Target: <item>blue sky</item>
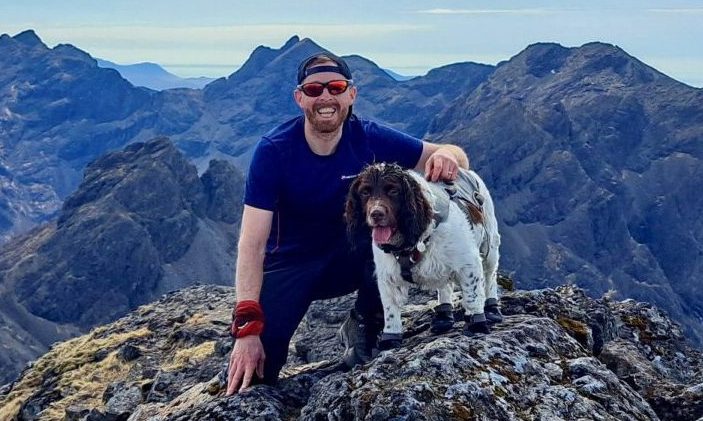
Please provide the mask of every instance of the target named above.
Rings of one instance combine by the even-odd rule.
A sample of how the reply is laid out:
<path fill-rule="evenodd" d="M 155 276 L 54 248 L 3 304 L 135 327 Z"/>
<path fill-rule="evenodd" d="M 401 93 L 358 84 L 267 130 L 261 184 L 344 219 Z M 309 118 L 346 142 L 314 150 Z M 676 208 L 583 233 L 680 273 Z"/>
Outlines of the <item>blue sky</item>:
<path fill-rule="evenodd" d="M 98 57 L 124 64 L 146 61 L 157 62 L 180 76 L 223 76 L 232 73 L 259 44 L 278 48 L 294 34 L 309 38 L 338 54 L 359 54 L 401 74 L 423 74 L 431 68 L 459 61 L 472 61 L 492 64 L 508 59 L 532 43 L 548 41 L 576 47 L 592 40 L 616 44 L 646 63 L 677 79 L 697 87 L 703 87 L 703 0 L 659 1 L 643 0 L 599 1 L 441 1 L 319 1 L 153 0 L 98 1 L 94 0 L 5 0 L 0 5 L 0 33 L 14 34 L 32 27 L 49 46 L 68 42 Z"/>

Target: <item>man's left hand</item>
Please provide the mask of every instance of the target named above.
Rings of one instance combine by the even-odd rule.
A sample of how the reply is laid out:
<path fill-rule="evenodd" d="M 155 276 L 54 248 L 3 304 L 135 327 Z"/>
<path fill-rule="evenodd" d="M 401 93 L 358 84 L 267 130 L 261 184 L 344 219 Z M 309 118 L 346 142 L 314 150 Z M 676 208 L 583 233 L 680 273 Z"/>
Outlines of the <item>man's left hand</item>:
<path fill-rule="evenodd" d="M 429 157 L 425 165 L 425 178 L 430 181 L 435 182 L 440 180 L 443 181 L 453 181 L 457 178 L 459 166 L 456 156 L 451 152 L 440 148 Z"/>

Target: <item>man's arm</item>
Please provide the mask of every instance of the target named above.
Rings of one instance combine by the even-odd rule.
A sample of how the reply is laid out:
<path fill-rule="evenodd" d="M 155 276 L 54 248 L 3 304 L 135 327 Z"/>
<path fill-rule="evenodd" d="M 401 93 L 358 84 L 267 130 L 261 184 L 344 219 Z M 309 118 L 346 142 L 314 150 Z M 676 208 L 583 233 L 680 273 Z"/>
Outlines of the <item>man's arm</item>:
<path fill-rule="evenodd" d="M 273 215 L 272 211 L 257 208 L 245 205 L 242 217 L 238 250 L 235 287 L 238 301 L 249 300 L 259 300 L 263 276 L 263 265 L 266 243 L 270 233 Z"/>
<path fill-rule="evenodd" d="M 265 254 L 265 247 L 271 228 L 273 212 L 245 205 L 242 217 L 239 242 L 236 275 L 236 293 L 238 301 L 250 300 L 259 301 L 263 278 L 263 265 Z M 236 339 L 230 358 L 228 377 L 227 396 L 249 387 L 255 371 L 262 378 L 265 355 L 259 335 L 250 335 Z M 237 388 L 241 381 L 241 388 Z"/>
<path fill-rule="evenodd" d="M 447 144 L 436 144 L 423 141 L 423 148 L 421 156 L 415 167 L 416 172 L 424 172 L 426 179 L 434 182 L 439 180 L 450 181 L 457 179 L 458 167 L 469 169 L 469 159 L 465 152 L 458 146 Z"/>

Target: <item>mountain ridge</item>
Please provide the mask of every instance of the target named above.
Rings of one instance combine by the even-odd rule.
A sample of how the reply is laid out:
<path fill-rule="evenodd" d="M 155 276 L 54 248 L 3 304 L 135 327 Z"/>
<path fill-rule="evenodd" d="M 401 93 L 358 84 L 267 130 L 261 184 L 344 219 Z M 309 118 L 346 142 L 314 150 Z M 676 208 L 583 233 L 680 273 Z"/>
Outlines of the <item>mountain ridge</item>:
<path fill-rule="evenodd" d="M 99 67 L 117 70 L 121 76 L 137 87 L 144 87 L 159 91 L 169 89 L 185 88 L 196 89 L 201 89 L 209 83 L 215 80 L 215 78 L 202 77 L 193 77 L 183 78 L 169 72 L 160 65 L 156 63 L 148 62 L 144 62 L 132 64 L 119 64 L 103 59 L 96 59 Z"/>
<path fill-rule="evenodd" d="M 583 47 L 569 49 L 551 44 L 536 44 L 499 66 L 482 86 L 458 99 L 431 124 L 430 133 L 441 139 L 458 139 L 472 154 L 472 162 L 491 187 L 504 237 L 504 267 L 511 267 L 529 287 L 549 286 L 561 279 L 569 279 L 597 295 L 616 288 L 623 296 L 656 303 L 685 324 L 688 334 L 699 344 L 703 335 L 700 329 L 703 305 L 694 283 L 700 270 L 699 255 L 701 231 L 691 215 L 703 206 L 692 194 L 703 174 L 697 170 L 702 156 L 703 90 L 693 89 L 645 65 L 614 45 L 591 43 Z M 688 202 L 686 208 L 674 205 L 681 200 Z"/>
<path fill-rule="evenodd" d="M 195 164 L 203 172 L 212 158 L 227 159 L 243 170 L 247 167 L 251 148 L 261 135 L 281 121 L 299 113 L 291 94 L 295 86 L 295 69 L 299 60 L 315 51 L 323 49 L 311 40 L 292 37 L 279 49 L 258 47 L 245 65 L 226 78 L 217 79 L 201 90 L 167 90 L 159 92 L 132 86 L 114 70 L 100 68 L 92 57 L 70 45 L 60 45 L 52 49 L 36 43 L 37 35 L 32 31 L 21 36 L 34 47 L 4 35 L 0 44 L 0 83 L 0 130 L 6 142 L 0 158 L 5 168 L 0 174 L 12 188 L 6 193 L 0 193 L 0 217 L 8 227 L 0 232 L 0 239 L 4 240 L 54 216 L 63 201 L 80 183 L 80 174 L 87 163 L 107 152 L 119 149 L 130 143 L 144 141 L 160 135 L 168 136 Z M 421 123 L 413 125 L 414 135 L 422 136 L 430 114 L 459 93 L 450 92 L 435 96 L 432 109 L 425 113 L 421 107 L 414 107 L 413 112 L 424 117 Z M 396 115 L 379 120 L 402 129 L 402 118 Z M 362 104 L 354 109 L 368 117 L 374 117 L 374 109 L 367 113 Z M 399 84 L 384 95 L 398 96 Z M 366 81 L 357 79 L 358 86 L 363 88 Z M 385 100 L 380 97 L 367 103 Z"/>

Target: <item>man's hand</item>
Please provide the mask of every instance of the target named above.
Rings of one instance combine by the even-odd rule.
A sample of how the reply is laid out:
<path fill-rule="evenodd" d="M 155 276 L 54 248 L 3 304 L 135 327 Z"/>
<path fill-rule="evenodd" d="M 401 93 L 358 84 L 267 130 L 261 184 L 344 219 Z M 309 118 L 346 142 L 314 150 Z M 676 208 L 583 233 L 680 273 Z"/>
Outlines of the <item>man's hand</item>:
<path fill-rule="evenodd" d="M 263 375 L 265 356 L 263 347 L 259 335 L 250 335 L 241 338 L 237 338 L 230 356 L 228 376 L 227 396 L 240 392 L 250 386 L 252 378 L 255 372 L 262 379 Z M 241 381 L 241 387 L 238 387 Z"/>
<path fill-rule="evenodd" d="M 434 182 L 441 180 L 444 181 L 452 181 L 457 178 L 459 165 L 455 154 L 444 148 L 440 147 L 427 159 L 424 172 L 427 180 Z"/>

